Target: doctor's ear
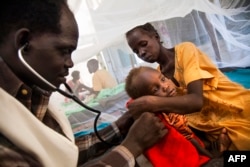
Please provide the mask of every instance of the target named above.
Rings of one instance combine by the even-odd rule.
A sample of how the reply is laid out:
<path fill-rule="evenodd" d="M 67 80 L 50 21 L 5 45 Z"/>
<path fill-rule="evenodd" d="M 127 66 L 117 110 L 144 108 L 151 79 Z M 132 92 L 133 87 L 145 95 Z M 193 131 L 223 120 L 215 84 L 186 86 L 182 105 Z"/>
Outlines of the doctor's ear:
<path fill-rule="evenodd" d="M 29 47 L 28 42 L 29 44 L 30 33 L 29 29 L 25 28 L 23 28 L 19 29 L 17 32 L 16 30 L 15 37 L 15 47 L 18 49 L 24 46 L 24 49 L 22 50 L 27 51 L 28 49 L 28 45 Z"/>
<path fill-rule="evenodd" d="M 29 47 L 29 43 L 27 42 L 26 42 L 23 47 L 23 51 L 25 52 L 28 51 Z"/>

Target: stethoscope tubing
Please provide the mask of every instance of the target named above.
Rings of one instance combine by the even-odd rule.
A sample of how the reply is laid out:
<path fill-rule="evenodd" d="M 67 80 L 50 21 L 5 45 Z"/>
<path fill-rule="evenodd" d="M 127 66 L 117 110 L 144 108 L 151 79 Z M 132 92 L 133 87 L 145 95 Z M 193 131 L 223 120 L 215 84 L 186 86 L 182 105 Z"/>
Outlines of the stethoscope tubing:
<path fill-rule="evenodd" d="M 18 51 L 18 56 L 24 66 L 37 77 L 42 81 L 52 88 L 53 90 L 58 92 L 62 95 L 66 97 L 71 99 L 81 106 L 90 111 L 96 113 L 96 116 L 94 120 L 94 131 L 99 140 L 104 143 L 110 146 L 118 145 L 120 143 L 110 143 L 104 140 L 99 134 L 97 128 L 97 123 L 99 118 L 101 114 L 101 111 L 95 109 L 85 104 L 75 95 L 74 94 L 72 90 L 68 84 L 64 83 L 64 85 L 66 88 L 68 92 L 65 91 L 55 86 L 48 81 L 33 69 L 24 59 L 22 54 L 22 50 L 26 47 L 27 44 L 23 45 Z"/>

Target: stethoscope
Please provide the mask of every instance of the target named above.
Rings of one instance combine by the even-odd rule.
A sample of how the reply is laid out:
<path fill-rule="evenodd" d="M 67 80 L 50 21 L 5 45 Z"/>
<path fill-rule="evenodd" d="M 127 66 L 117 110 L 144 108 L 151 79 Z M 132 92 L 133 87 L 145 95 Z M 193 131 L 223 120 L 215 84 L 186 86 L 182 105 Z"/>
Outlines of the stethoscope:
<path fill-rule="evenodd" d="M 85 104 L 75 95 L 74 94 L 72 90 L 68 84 L 64 83 L 64 85 L 68 91 L 69 92 L 64 91 L 58 87 L 55 86 L 48 81 L 33 69 L 24 59 L 22 54 L 22 50 L 28 45 L 26 43 L 25 45 L 21 47 L 18 51 L 18 56 L 22 63 L 25 67 L 42 81 L 52 88 L 54 90 L 58 92 L 64 96 L 71 99 L 77 103 L 81 106 L 92 112 L 96 113 L 97 114 L 94 120 L 94 131 L 99 140 L 104 143 L 109 145 L 110 146 L 118 145 L 120 143 L 111 143 L 106 141 L 102 139 L 98 132 L 97 127 L 97 122 L 101 114 L 101 111 L 95 109 L 90 107 Z"/>

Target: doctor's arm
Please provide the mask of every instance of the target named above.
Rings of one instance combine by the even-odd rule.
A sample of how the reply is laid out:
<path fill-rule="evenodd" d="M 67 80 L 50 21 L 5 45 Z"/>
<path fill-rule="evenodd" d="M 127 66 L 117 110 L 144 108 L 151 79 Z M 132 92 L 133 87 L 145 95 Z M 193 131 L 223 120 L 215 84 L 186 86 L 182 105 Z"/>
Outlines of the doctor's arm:
<path fill-rule="evenodd" d="M 92 164 L 89 164 L 89 166 L 103 166 L 107 165 L 114 166 L 134 166 L 135 162 L 135 158 L 141 154 L 148 148 L 154 144 L 167 133 L 167 130 L 163 123 L 161 122 L 159 118 L 154 115 L 154 114 L 145 112 L 147 113 L 144 113 L 134 122 L 125 138 L 121 144 L 113 148 L 112 149 L 111 151 L 107 153 L 103 156 L 96 162 Z"/>

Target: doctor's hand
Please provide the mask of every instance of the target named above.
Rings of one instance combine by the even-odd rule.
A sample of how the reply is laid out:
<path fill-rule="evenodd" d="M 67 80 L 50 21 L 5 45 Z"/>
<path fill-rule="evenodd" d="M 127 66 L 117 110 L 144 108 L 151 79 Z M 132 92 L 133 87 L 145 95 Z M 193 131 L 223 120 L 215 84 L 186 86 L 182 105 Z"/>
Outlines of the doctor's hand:
<path fill-rule="evenodd" d="M 119 130 L 122 135 L 122 136 L 126 136 L 127 132 L 129 131 L 130 127 L 134 122 L 134 120 L 130 112 L 127 111 L 115 121 L 115 123 L 117 126 Z"/>
<path fill-rule="evenodd" d="M 145 96 L 138 98 L 134 100 L 133 100 L 127 104 L 128 109 L 130 113 L 133 117 L 135 119 L 136 119 L 144 112 L 156 112 L 157 110 L 157 98 L 159 97 L 155 96 Z"/>
<path fill-rule="evenodd" d="M 131 127 L 126 137 L 122 143 L 120 144 L 124 146 L 136 157 L 143 153 L 146 149 L 152 146 L 168 133 L 168 131 L 165 126 L 159 118 L 152 113 L 145 112 L 137 119 Z"/>

